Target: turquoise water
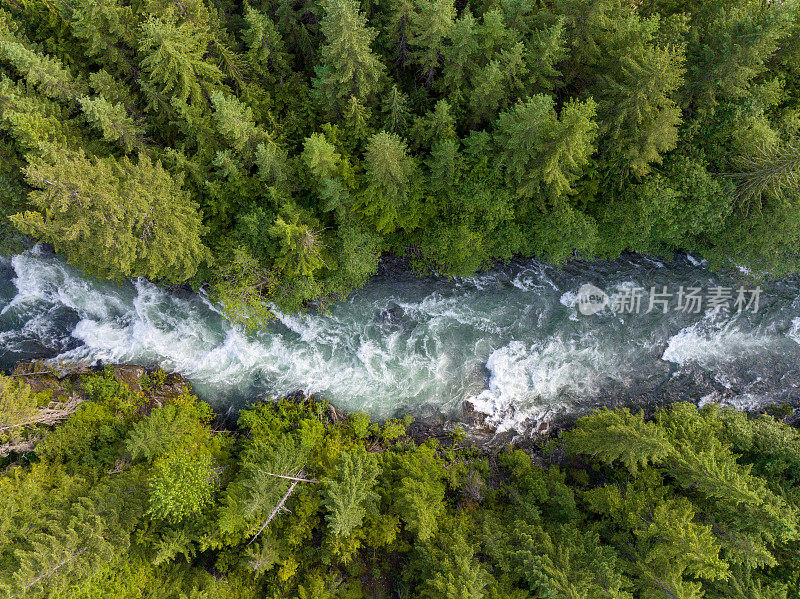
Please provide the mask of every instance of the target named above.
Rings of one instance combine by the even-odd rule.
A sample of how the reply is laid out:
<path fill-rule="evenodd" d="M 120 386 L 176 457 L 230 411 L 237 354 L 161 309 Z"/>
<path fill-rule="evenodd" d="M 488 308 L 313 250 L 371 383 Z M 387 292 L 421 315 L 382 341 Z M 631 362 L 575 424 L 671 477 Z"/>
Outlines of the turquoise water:
<path fill-rule="evenodd" d="M 120 285 L 90 280 L 48 252 L 37 248 L 12 257 L 0 258 L 0 365 L 8 367 L 18 359 L 39 358 L 151 364 L 178 371 L 191 380 L 197 392 L 218 408 L 236 408 L 253 397 L 282 395 L 299 389 L 322 394 L 344 410 L 364 409 L 379 417 L 403 413 L 425 416 L 457 417 L 466 401 L 488 416 L 489 422 L 500 429 L 524 430 L 537 423 L 581 413 L 601 405 L 644 406 L 683 399 L 727 403 L 742 408 L 757 408 L 768 403 L 800 401 L 800 282 L 794 278 L 763 284 L 758 310 L 682 312 L 672 309 L 645 314 L 648 300 L 645 293 L 641 313 L 620 314 L 608 306 L 596 314 L 583 315 L 577 300 L 582 285 L 594 284 L 615 302 L 632 287 L 663 289 L 756 286 L 744 276 L 720 277 L 689 255 L 667 263 L 636 256 L 595 263 L 574 262 L 560 268 L 532 261 L 510 265 L 468 279 L 418 278 L 400 272 L 376 277 L 363 289 L 323 314 L 281 315 L 261 332 L 249 333 L 228 323 L 203 295 L 170 292 L 141 279 Z"/>

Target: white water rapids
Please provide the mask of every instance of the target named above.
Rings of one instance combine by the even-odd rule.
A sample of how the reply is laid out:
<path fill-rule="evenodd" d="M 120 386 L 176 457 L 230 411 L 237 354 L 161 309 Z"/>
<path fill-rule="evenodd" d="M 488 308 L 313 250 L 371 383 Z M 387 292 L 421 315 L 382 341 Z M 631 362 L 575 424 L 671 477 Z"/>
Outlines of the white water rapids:
<path fill-rule="evenodd" d="M 418 278 L 397 272 L 376 277 L 364 289 L 322 314 L 281 315 L 263 330 L 252 334 L 229 324 L 201 294 L 171 293 L 142 279 L 119 285 L 91 280 L 46 251 L 38 248 L 0 260 L 0 366 L 9 367 L 19 359 L 39 358 L 151 364 L 182 373 L 192 382 L 198 394 L 218 408 L 239 408 L 245 400 L 269 395 L 275 397 L 297 390 L 320 394 L 345 410 L 367 410 L 379 418 L 406 412 L 419 416 L 457 416 L 468 401 L 501 431 L 577 414 L 602 405 L 642 407 L 682 399 L 725 402 L 746 409 L 770 403 L 798 403 L 800 379 L 800 282 L 794 278 L 764 284 L 758 312 L 645 313 L 618 314 L 609 309 L 586 317 L 578 309 L 578 289 L 588 282 L 614 296 L 633 286 L 663 288 L 753 285 L 714 274 L 689 255 L 664 264 L 641 256 L 558 267 L 532 262 L 499 268 L 469 279 Z"/>

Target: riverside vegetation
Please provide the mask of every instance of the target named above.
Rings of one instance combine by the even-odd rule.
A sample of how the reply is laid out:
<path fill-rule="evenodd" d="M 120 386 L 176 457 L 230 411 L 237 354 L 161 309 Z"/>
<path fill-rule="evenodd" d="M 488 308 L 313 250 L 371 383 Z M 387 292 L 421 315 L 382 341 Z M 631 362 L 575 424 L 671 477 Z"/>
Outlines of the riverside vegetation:
<path fill-rule="evenodd" d="M 275 304 L 284 311 L 342 298 L 373 274 L 383 251 L 407 255 L 415 266 L 460 276 L 518 254 L 560 261 L 576 256 L 616 256 L 625 250 L 668 254 L 676 248 L 693 249 L 719 267 L 732 261 L 777 274 L 797 270 L 800 235 L 799 170 L 800 6 L 797 1 L 739 0 L 362 0 L 212 0 L 0 0 L 0 202 L 4 242 L 9 246 L 15 230 L 48 243 L 90 275 L 111 278 L 142 276 L 163 282 L 204 281 L 232 319 L 259 326 Z"/>
<path fill-rule="evenodd" d="M 37 376 L 0 378 L 0 440 L 5 456 L 0 463 L 0 597 L 32 597 L 356 599 L 367 598 L 485 599 L 787 599 L 800 597 L 800 431 L 771 416 L 750 417 L 733 409 L 677 403 L 647 419 L 624 410 L 604 410 L 578 420 L 575 427 L 543 445 L 533 456 L 512 447 L 485 454 L 465 444 L 457 429 L 447 439 L 416 442 L 406 434 L 408 419 L 375 423 L 363 412 L 341 418 L 321 400 L 260 402 L 241 412 L 234 431 L 215 426 L 212 409 L 174 381 L 168 394 L 163 372 L 123 377 L 108 366 L 104 371 L 43 384 Z"/>

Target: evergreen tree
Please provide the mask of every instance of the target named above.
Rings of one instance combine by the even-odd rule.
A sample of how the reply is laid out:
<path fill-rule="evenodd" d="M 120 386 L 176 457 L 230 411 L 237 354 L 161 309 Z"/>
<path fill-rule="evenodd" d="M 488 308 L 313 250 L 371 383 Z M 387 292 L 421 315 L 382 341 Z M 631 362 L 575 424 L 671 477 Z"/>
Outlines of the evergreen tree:
<path fill-rule="evenodd" d="M 323 104 L 333 105 L 342 108 L 346 101 L 352 97 L 360 101 L 367 99 L 378 91 L 384 68 L 378 57 L 373 53 L 370 47 L 376 36 L 375 31 L 366 25 L 366 18 L 360 11 L 356 0 L 322 0 L 325 14 L 320 27 L 326 40 L 320 51 L 320 65 L 315 67 L 316 73 L 314 84 Z"/>
<path fill-rule="evenodd" d="M 338 465 L 335 478 L 325 478 L 321 480 L 323 486 L 321 491 L 323 503 L 327 511 L 326 518 L 330 532 L 337 537 L 347 537 L 353 529 L 361 525 L 368 510 L 373 509 L 378 496 L 372 489 L 379 470 L 372 455 L 362 451 L 357 453 L 343 452 Z"/>
<path fill-rule="evenodd" d="M 141 25 L 141 36 L 138 49 L 142 56 L 141 65 L 147 76 L 140 81 L 143 90 L 148 99 L 148 108 L 153 111 L 158 111 L 174 102 L 205 106 L 207 101 L 208 94 L 219 86 L 222 74 L 218 67 L 205 59 L 207 48 L 211 40 L 208 30 L 188 20 L 178 24 L 174 19 L 166 20 L 152 17 Z"/>
<path fill-rule="evenodd" d="M 620 68 L 600 78 L 599 88 L 606 91 L 594 95 L 601 101 L 598 115 L 603 126 L 601 132 L 606 138 L 605 146 L 612 157 L 619 156 L 624 168 L 639 176 L 649 174 L 651 163 L 661 163 L 663 154 L 675 148 L 678 137 L 678 127 L 681 122 L 681 112 L 672 97 L 683 82 L 683 49 L 675 50 L 644 45 L 622 57 Z"/>
<path fill-rule="evenodd" d="M 634 415 L 624 409 L 618 411 L 602 410 L 588 418 L 583 419 L 578 427 L 567 436 L 567 445 L 571 451 L 590 455 L 603 462 L 610 464 L 618 460 L 635 476 L 640 467 L 646 467 L 651 463 L 661 463 L 675 451 L 663 430 L 653 423 L 645 421 L 642 413 Z"/>
<path fill-rule="evenodd" d="M 19 229 L 49 243 L 66 254 L 68 259 L 93 274 L 104 277 L 142 276 L 180 282 L 194 275 L 199 263 L 211 257 L 200 239 L 203 229 L 196 206 L 182 187 L 182 179 L 173 177 L 158 163 L 141 154 L 135 163 L 125 157 L 119 162 L 111 158 L 89 158 L 81 151 L 73 152 L 51 147 L 50 157 L 34 159 L 26 170 L 27 181 L 38 189 L 30 194 L 30 202 L 38 211 L 29 211 L 13 216 L 12 220 Z"/>
<path fill-rule="evenodd" d="M 270 235 L 276 238 L 280 242 L 281 254 L 274 265 L 290 280 L 296 277 L 313 277 L 314 273 L 325 264 L 322 257 L 323 247 L 321 232 L 306 224 L 301 222 L 299 215 L 295 214 L 287 219 L 279 216 L 269 231 Z"/>
<path fill-rule="evenodd" d="M 412 228 L 419 218 L 415 189 L 416 166 L 408 151 L 406 144 L 396 135 L 383 132 L 372 135 L 368 143 L 365 158 L 367 186 L 356 205 L 356 209 L 381 233 L 388 233 L 400 228 Z"/>
<path fill-rule="evenodd" d="M 75 78 L 68 69 L 56 58 L 36 52 L 9 34 L 0 31 L 0 60 L 10 64 L 32 85 L 45 95 L 52 98 L 67 101 L 75 101 L 89 91 L 86 82 L 79 78 Z"/>
<path fill-rule="evenodd" d="M 434 74 L 440 63 L 444 46 L 451 30 L 456 16 L 456 9 L 453 0 L 419 0 L 416 4 L 418 9 L 411 14 L 411 32 L 410 41 L 414 49 L 411 54 L 412 60 L 420 66 L 423 78 L 428 86 L 433 82 Z"/>
<path fill-rule="evenodd" d="M 130 152 L 134 149 L 144 150 L 143 137 L 143 128 L 136 122 L 131 117 L 122 103 L 113 104 L 101 96 L 90 97 L 84 95 L 79 100 L 82 109 L 88 120 L 102 131 L 104 139 L 118 143 L 126 153 Z"/>
<path fill-rule="evenodd" d="M 597 126 L 594 121 L 595 105 L 591 100 L 584 102 L 571 101 L 562 108 L 560 117 L 556 115 L 551 96 L 538 95 L 525 102 L 520 102 L 513 108 L 501 114 L 497 122 L 495 138 L 500 153 L 499 164 L 503 168 L 510 183 L 515 186 L 518 195 L 524 197 L 535 197 L 539 194 L 553 200 L 571 192 L 571 185 L 580 175 L 592 152 L 595 133 Z"/>
<path fill-rule="evenodd" d="M 249 158 L 253 155 L 258 144 L 270 140 L 268 133 L 256 125 L 251 108 L 234 97 L 225 94 L 221 91 L 215 90 L 209 95 L 214 109 L 214 122 L 217 130 L 230 146 L 245 157 Z"/>

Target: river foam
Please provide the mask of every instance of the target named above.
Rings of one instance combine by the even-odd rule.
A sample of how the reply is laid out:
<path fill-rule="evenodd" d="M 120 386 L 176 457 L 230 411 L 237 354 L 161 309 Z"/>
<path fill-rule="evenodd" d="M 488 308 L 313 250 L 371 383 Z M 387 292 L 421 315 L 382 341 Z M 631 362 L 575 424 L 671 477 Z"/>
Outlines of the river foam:
<path fill-rule="evenodd" d="M 380 418 L 407 412 L 418 416 L 457 417 L 466 401 L 499 430 L 524 430 L 555 418 L 583 413 L 611 397 L 657 402 L 706 397 L 748 406 L 775 401 L 796 401 L 800 359 L 800 285 L 785 281 L 779 293 L 765 294 L 765 312 L 753 315 L 617 314 L 608 309 L 587 317 L 578 312 L 578 290 L 588 282 L 606 291 L 612 299 L 634 287 L 718 283 L 695 258 L 660 264 L 635 257 L 594 264 L 574 263 L 558 268 L 536 262 L 502 268 L 467 279 L 418 279 L 399 273 L 372 281 L 365 288 L 323 314 L 276 314 L 276 320 L 254 334 L 230 324 L 202 294 L 172 293 L 143 279 L 115 284 L 90 279 L 42 249 L 35 249 L 8 259 L 0 270 L 0 362 L 8 367 L 15 360 L 29 358 L 157 364 L 186 375 L 200 395 L 219 408 L 240 406 L 251 397 L 278 396 L 297 390 L 323 395 L 345 410 L 367 410 Z"/>

